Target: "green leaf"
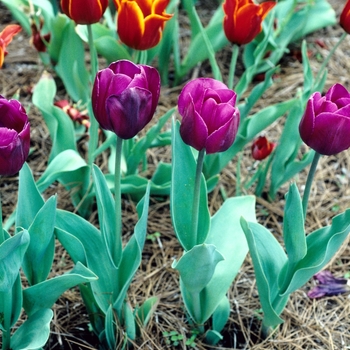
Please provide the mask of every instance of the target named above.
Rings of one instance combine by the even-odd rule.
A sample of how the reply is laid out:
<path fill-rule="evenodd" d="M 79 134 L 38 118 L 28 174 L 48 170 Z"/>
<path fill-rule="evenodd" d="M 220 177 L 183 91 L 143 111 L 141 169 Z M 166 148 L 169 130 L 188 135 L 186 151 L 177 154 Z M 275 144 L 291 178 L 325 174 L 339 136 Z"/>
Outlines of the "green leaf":
<path fill-rule="evenodd" d="M 288 256 L 288 264 L 294 265 L 295 264 L 305 257 L 307 253 L 306 238 L 304 227 L 304 218 L 302 206 L 302 203 L 298 189 L 294 181 L 289 187 L 289 191 L 286 196 L 286 202 L 284 211 L 283 228 L 283 236 L 287 254 Z"/>
<path fill-rule="evenodd" d="M 27 163 L 25 163 L 20 171 L 19 176 L 19 185 L 18 200 L 16 218 L 16 226 L 28 229 L 32 223 L 35 217 L 44 204 L 45 203 L 36 185 L 31 171 Z"/>
<path fill-rule="evenodd" d="M 117 340 L 116 339 L 116 322 L 115 320 L 116 316 L 112 306 L 111 304 L 107 311 L 105 319 L 105 328 L 104 326 L 106 340 L 110 349 L 116 349 Z"/>
<path fill-rule="evenodd" d="M 29 316 L 27 320 L 21 325 L 11 338 L 11 350 L 23 350 L 38 349 L 43 347 L 46 343 L 49 337 L 50 331 L 50 323 L 52 319 L 53 315 L 52 310 L 45 308 L 46 309 L 41 309 Z"/>
<path fill-rule="evenodd" d="M 206 286 L 212 278 L 217 264 L 224 259 L 224 258 L 216 248 L 214 245 L 203 244 L 194 246 L 191 250 L 185 252 L 179 261 L 175 261 L 172 265 L 173 268 L 179 271 L 181 279 L 185 288 L 191 293 L 200 293 Z"/>
<path fill-rule="evenodd" d="M 86 220 L 73 213 L 61 210 L 57 210 L 56 223 L 57 228 L 75 237 L 81 244 L 77 252 L 74 246 L 74 241 L 67 234 L 65 240 L 61 241 L 68 253 L 77 258 L 83 254 L 81 245 L 85 251 L 88 268 L 98 276 L 98 280 L 90 282 L 97 305 L 105 315 L 109 307 L 113 302 L 115 298 L 119 295 L 119 286 L 118 271 L 110 259 L 100 231 Z"/>
<path fill-rule="evenodd" d="M 228 296 L 224 296 L 218 305 L 218 306 L 213 314 L 213 320 L 212 327 L 215 331 L 219 332 L 223 329 L 227 322 L 230 314 L 230 302 L 227 297 Z"/>
<path fill-rule="evenodd" d="M 29 316 L 34 314 L 41 309 L 46 308 L 51 308 L 56 301 L 66 290 L 75 286 L 81 283 L 88 283 L 97 279 L 97 277 L 94 273 L 79 262 L 78 262 L 70 272 L 64 274 L 27 288 L 23 292 L 23 306 Z"/>
<path fill-rule="evenodd" d="M 30 242 L 25 254 L 22 267 L 30 285 L 34 285 L 43 281 L 47 278 L 51 270 L 52 264 L 54 258 L 55 246 L 54 230 L 56 210 L 56 197 L 52 195 L 49 199 L 39 211 L 28 229 L 30 237 Z"/>
<path fill-rule="evenodd" d="M 192 213 L 196 167 L 196 162 L 193 155 L 191 147 L 187 145 L 183 142 L 179 133 L 179 123 L 173 120 L 172 149 L 172 171 L 171 192 L 170 199 L 172 218 L 174 229 L 178 239 L 185 250 L 190 250 L 194 245 L 203 244 L 209 232 L 210 224 L 210 214 L 208 209 L 208 205 L 206 184 L 203 176 L 202 176 L 200 192 L 199 215 L 200 220 L 198 221 L 197 242 L 193 242 L 191 230 L 192 224 Z"/>
<path fill-rule="evenodd" d="M 140 265 L 142 258 L 142 253 L 147 233 L 147 225 L 149 204 L 150 186 L 148 186 L 144 198 L 140 202 L 138 206 L 137 211 L 142 213 L 141 216 L 134 229 L 134 233 L 126 245 L 123 251 L 122 258 L 118 271 L 119 286 L 120 288 L 119 292 L 114 302 L 113 306 L 119 313 L 125 300 L 126 293 L 135 274 Z"/>
<path fill-rule="evenodd" d="M 331 225 L 317 230 L 308 235 L 306 239 L 307 249 L 307 255 L 295 266 L 294 273 L 287 288 L 285 290 L 281 290 L 281 294 L 286 295 L 291 293 L 302 286 L 316 273 L 322 270 L 322 269 L 331 259 L 337 252 L 350 232 L 350 209 L 345 211 L 345 212 L 334 217 Z"/>
<path fill-rule="evenodd" d="M 46 72 L 45 71 L 36 85 L 34 90 L 32 99 L 33 103 L 41 112 L 49 130 L 52 143 L 52 148 L 49 159 L 49 162 L 60 153 L 68 149 L 76 150 L 76 146 L 74 128 L 72 120 L 69 117 L 62 109 L 53 105 L 54 98 L 56 93 L 56 87 L 55 82 L 51 75 Z"/>
<path fill-rule="evenodd" d="M 57 65 L 54 67 L 57 73 L 63 81 L 68 93 L 74 101 L 82 101 L 83 103 L 87 103 L 89 99 L 90 93 L 89 79 L 90 77 L 85 65 L 85 49 L 82 41 L 75 31 L 75 24 L 73 20 L 70 20 L 68 25 L 63 29 L 63 36 L 64 40 L 62 42 Z"/>
<path fill-rule="evenodd" d="M 22 264 L 23 258 L 29 244 L 30 238 L 29 234 L 27 230 L 24 230 L 19 233 L 5 240 L 0 246 L 0 292 L 8 292 L 13 286 L 19 274 L 20 269 Z"/>
<path fill-rule="evenodd" d="M 121 237 L 117 233 L 117 227 L 115 211 L 115 202 L 113 197 L 108 187 L 104 176 L 100 169 L 95 165 L 93 167 L 93 172 L 94 184 L 96 192 L 96 197 L 98 208 L 98 213 L 100 228 L 106 247 L 106 249 L 109 254 L 111 260 L 117 268 L 119 266 L 122 256 L 122 244 Z"/>
<path fill-rule="evenodd" d="M 22 0 L 1 0 L 2 3 L 10 10 L 12 15 L 20 24 L 26 32 L 26 33 L 30 35 L 31 33 L 30 21 L 27 15 L 23 10 L 24 4 Z"/>
<path fill-rule="evenodd" d="M 144 303 L 137 309 L 136 314 L 137 325 L 140 327 L 146 327 L 155 310 L 156 309 L 159 302 L 159 298 L 157 297 L 151 297 L 144 301 Z"/>
<path fill-rule="evenodd" d="M 283 268 L 287 261 L 287 257 L 279 243 L 275 238 L 266 228 L 259 224 L 248 222 L 243 218 L 241 218 L 241 225 L 248 242 L 250 254 L 252 258 L 260 300 L 264 314 L 264 318 L 263 322 L 265 326 L 273 328 L 284 321 L 279 316 L 283 309 L 288 299 L 289 295 L 282 297 L 279 294 L 278 278 Z"/>

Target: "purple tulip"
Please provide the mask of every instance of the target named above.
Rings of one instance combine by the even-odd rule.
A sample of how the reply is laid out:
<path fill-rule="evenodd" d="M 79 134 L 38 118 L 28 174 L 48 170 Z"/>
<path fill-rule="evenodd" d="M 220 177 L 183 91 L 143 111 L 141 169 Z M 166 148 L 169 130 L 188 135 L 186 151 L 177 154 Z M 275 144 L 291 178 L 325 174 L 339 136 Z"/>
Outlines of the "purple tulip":
<path fill-rule="evenodd" d="M 182 138 L 185 143 L 200 151 L 205 149 L 207 154 L 226 151 L 233 143 L 238 129 L 240 116 L 239 111 L 235 106 L 237 96 L 235 92 L 227 88 L 225 84 L 210 78 L 198 78 L 187 83 L 182 90 L 178 100 L 178 108 L 179 112 L 182 117 L 182 122 L 180 128 L 180 133 Z"/>
<path fill-rule="evenodd" d="M 350 148 L 350 94 L 345 87 L 340 84 L 334 84 L 328 91 L 323 98 L 319 92 L 313 94 L 308 101 L 305 112 L 299 126 L 300 135 L 302 139 L 306 144 L 317 152 L 323 155 L 333 155 Z"/>
<path fill-rule="evenodd" d="M 94 113 L 97 120 L 102 128 L 115 132 L 121 139 L 129 139 L 133 137 L 150 122 L 157 106 L 160 92 L 160 77 L 158 72 L 155 68 L 144 65 L 138 65 L 126 60 L 121 60 L 111 64 L 109 67 L 98 72 L 94 83 L 92 95 L 92 104 Z"/>
<path fill-rule="evenodd" d="M 26 112 L 22 105 L 16 100 L 8 100 L 0 95 L 0 175 L 5 176 L 10 176 L 16 174 L 21 169 L 29 154 L 30 142 L 30 126 Z"/>

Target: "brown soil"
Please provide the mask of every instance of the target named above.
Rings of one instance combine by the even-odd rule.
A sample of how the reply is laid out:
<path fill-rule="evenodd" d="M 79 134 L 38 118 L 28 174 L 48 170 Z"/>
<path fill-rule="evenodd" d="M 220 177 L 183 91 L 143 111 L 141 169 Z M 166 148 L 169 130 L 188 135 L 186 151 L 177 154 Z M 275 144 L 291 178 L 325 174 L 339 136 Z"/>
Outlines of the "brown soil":
<path fill-rule="evenodd" d="M 232 307 L 230 319 L 224 330 L 224 340 L 215 349 L 346 349 L 350 343 L 350 303 L 348 294 L 316 300 L 309 299 L 306 293 L 315 284 L 312 280 L 292 295 L 281 317 L 285 320 L 278 332 L 265 341 L 260 338 L 260 307 L 251 260 L 249 254 L 228 294 Z M 153 296 L 158 296 L 160 301 L 152 319 L 134 349 L 186 349 L 185 340 L 191 336 L 191 327 L 185 314 L 179 290 L 177 272 L 171 268 L 172 261 L 181 256 L 182 250 L 174 235 L 171 223 L 168 198 L 162 201 L 151 198 L 148 233 L 160 232 L 161 236 L 154 241 L 147 239 L 143 255 L 144 259 L 129 291 L 130 302 L 134 306 Z M 33 151 L 29 157 L 28 162 L 35 176 L 39 177 L 46 167 L 51 145 L 47 128 L 40 114 L 31 103 L 31 91 L 45 69 L 36 52 L 29 44 L 29 39 L 23 32 L 17 35 L 9 47 L 9 53 L 0 74 L 0 94 L 9 98 L 18 92 L 20 101 L 27 109 L 31 123 L 31 144 Z M 350 152 L 346 151 L 336 156 L 322 157 L 310 197 L 309 212 L 306 223 L 308 232 L 328 224 L 333 216 L 344 211 L 348 206 L 350 196 L 349 181 Z M 95 349 L 98 345 L 96 338 L 88 331 L 89 320 L 77 288 L 63 294 L 54 306 L 54 317 L 47 349 Z M 268 90 L 260 102 L 260 106 L 266 106 L 291 97 L 303 83 L 302 64 L 290 54 L 282 58 L 280 74 L 273 87 Z M 284 199 L 288 184 L 281 188 L 275 201 L 269 202 L 257 197 L 257 215 L 259 222 L 265 225 L 280 238 Z M 306 38 L 311 52 L 312 69 L 316 72 L 322 60 L 337 41 L 343 30 L 337 25 L 317 32 Z M 329 71 L 326 88 L 339 81 L 349 89 L 350 49 L 349 36 L 338 50 L 328 67 Z M 17 177 L 3 178 L 0 184 L 4 220 L 12 213 L 17 199 Z M 347 241 L 327 267 L 339 278 L 350 271 L 350 249 Z M 237 158 L 233 160 L 222 173 L 220 183 L 231 197 L 235 194 Z M 130 198 L 124 198 L 123 227 L 126 238 L 132 231 L 136 220 L 135 205 Z M 176 105 L 180 87 L 172 88 L 163 87 L 160 105 L 156 115 L 161 115 L 169 108 Z M 57 242 L 57 252 L 51 276 L 59 275 L 72 268 L 72 263 L 63 248 Z M 68 193 L 56 182 L 45 194 L 46 199 L 54 193 L 58 194 L 58 207 L 74 211 Z M 149 151 L 149 172 L 161 160 L 170 162 L 170 150 L 165 148 Z M 241 167 L 243 180 L 255 168 L 248 146 L 243 155 Z M 176 330 L 185 337 L 177 347 L 168 345 L 162 333 Z M 219 208 L 223 201 L 219 191 L 215 190 L 210 195 L 210 208 L 213 213 Z M 228 48 L 217 55 L 224 75 L 228 66 L 230 54 Z M 12 20 L 8 11 L 0 5 L 0 30 Z M 272 141 L 277 141 L 281 132 L 280 122 L 266 131 Z M 209 75 L 210 69 L 205 61 L 192 75 L 199 76 Z M 296 178 L 299 188 L 303 189 L 306 171 Z M 196 349 L 209 349 L 199 336 L 196 340 Z M 333 0 L 332 4 L 339 15 L 343 5 Z M 324 49 L 314 43 L 318 38 L 325 42 Z M 96 212 L 92 212 L 90 221 L 96 223 Z M 59 98 L 66 96 L 64 90 L 58 90 Z M 102 158 L 97 161 L 104 167 L 106 159 Z M 299 51 L 300 42 L 292 46 Z"/>

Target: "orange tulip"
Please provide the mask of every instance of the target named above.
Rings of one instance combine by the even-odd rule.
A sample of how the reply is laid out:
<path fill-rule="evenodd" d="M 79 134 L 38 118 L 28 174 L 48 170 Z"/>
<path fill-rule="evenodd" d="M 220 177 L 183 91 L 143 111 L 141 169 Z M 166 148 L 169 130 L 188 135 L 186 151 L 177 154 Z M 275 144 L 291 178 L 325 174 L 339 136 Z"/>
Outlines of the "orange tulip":
<path fill-rule="evenodd" d="M 223 24 L 225 34 L 229 41 L 235 44 L 240 45 L 246 44 L 252 41 L 262 30 L 262 22 L 269 12 L 276 4 L 274 1 L 267 1 L 260 4 L 256 4 L 251 0 L 224 0 L 223 9 L 225 14 Z"/>
<path fill-rule="evenodd" d="M 348 0 L 340 16 L 340 24 L 345 31 L 346 33 L 350 34 L 350 0 Z"/>
<path fill-rule="evenodd" d="M 109 3 L 109 0 L 61 0 L 61 6 L 62 10 L 67 16 L 73 20 L 78 24 L 90 24 L 97 23 L 103 15 Z"/>
<path fill-rule="evenodd" d="M 120 40 L 129 47 L 139 50 L 147 50 L 157 45 L 161 41 L 162 33 L 166 20 L 167 21 L 173 16 L 164 12 L 170 0 L 114 0 L 118 11 L 117 25 L 117 29 Z"/>
<path fill-rule="evenodd" d="M 6 48 L 12 40 L 13 36 L 17 34 L 17 33 L 21 31 L 21 26 L 15 24 L 11 24 L 11 25 L 6 26 L 4 30 L 0 33 L 0 68 L 2 67 L 4 60 L 4 58 L 7 54 Z"/>

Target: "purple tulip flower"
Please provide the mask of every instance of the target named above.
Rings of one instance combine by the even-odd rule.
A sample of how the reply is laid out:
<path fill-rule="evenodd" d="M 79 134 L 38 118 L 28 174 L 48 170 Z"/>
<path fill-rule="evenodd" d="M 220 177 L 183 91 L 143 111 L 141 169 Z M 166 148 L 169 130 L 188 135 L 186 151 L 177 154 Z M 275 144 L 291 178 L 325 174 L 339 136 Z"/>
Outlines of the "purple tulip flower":
<path fill-rule="evenodd" d="M 199 151 L 205 149 L 207 154 L 226 151 L 233 143 L 237 133 L 240 117 L 239 110 L 235 106 L 237 96 L 235 92 L 227 88 L 225 84 L 210 78 L 198 78 L 187 83 L 182 90 L 178 100 L 178 108 L 179 112 L 182 117 L 182 122 L 180 128 L 180 133 L 184 142 Z"/>
<path fill-rule="evenodd" d="M 308 293 L 309 298 L 320 298 L 326 296 L 330 296 L 337 295 L 343 293 L 350 291 L 349 290 L 348 280 L 344 278 L 335 278 L 330 271 L 325 270 L 318 273 L 314 275 L 314 279 L 320 283 L 316 287 L 312 288 Z"/>
<path fill-rule="evenodd" d="M 158 72 L 155 68 L 144 65 L 138 65 L 126 60 L 121 60 L 111 64 L 109 67 L 98 72 L 94 83 L 92 95 L 92 103 L 94 114 L 101 127 L 114 132 L 122 139 L 129 139 L 133 137 L 150 122 L 157 106 L 160 93 L 160 77 Z"/>
<path fill-rule="evenodd" d="M 26 112 L 22 105 L 16 100 L 8 100 L 0 95 L 0 176 L 10 176 L 16 174 L 21 169 L 29 154 L 30 142 L 30 126 Z"/>
<path fill-rule="evenodd" d="M 306 144 L 317 152 L 323 155 L 333 155 L 350 148 L 350 94 L 345 87 L 340 84 L 334 84 L 328 91 L 323 98 L 319 92 L 313 94 L 308 101 L 305 112 L 299 126 L 300 135 L 302 139 Z"/>

